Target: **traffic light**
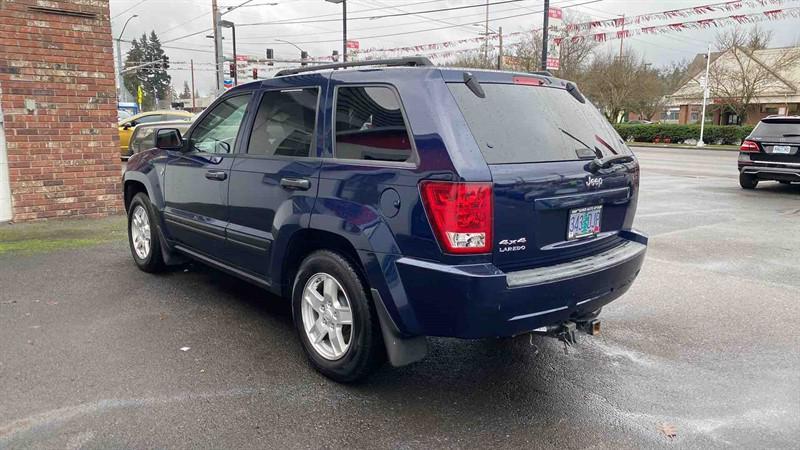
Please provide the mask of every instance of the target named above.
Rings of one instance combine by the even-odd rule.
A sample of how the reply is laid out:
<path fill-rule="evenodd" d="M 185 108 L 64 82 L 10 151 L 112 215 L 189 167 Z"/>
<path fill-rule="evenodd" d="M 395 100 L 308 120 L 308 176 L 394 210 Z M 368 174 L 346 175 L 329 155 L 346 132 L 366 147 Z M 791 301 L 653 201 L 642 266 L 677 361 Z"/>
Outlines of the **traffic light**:
<path fill-rule="evenodd" d="M 304 61 L 308 58 L 308 52 L 306 51 L 301 51 L 301 66 L 305 66 L 308 64 Z"/>
<path fill-rule="evenodd" d="M 267 48 L 266 51 L 266 59 L 270 60 L 274 59 L 274 53 L 273 49 L 269 48 Z"/>
<path fill-rule="evenodd" d="M 168 62 L 168 58 L 166 55 L 162 55 L 162 69 L 166 69 L 169 67 Z"/>
<path fill-rule="evenodd" d="M 235 78 L 236 74 L 236 66 L 235 62 L 231 62 L 229 68 L 229 75 L 231 79 Z"/>
<path fill-rule="evenodd" d="M 253 68 L 252 71 L 252 76 L 253 80 L 257 80 L 258 78 L 258 70 L 257 68 Z"/>
<path fill-rule="evenodd" d="M 339 60 L 339 54 L 338 50 L 333 50 L 332 53 L 332 61 L 334 62 L 338 62 Z"/>

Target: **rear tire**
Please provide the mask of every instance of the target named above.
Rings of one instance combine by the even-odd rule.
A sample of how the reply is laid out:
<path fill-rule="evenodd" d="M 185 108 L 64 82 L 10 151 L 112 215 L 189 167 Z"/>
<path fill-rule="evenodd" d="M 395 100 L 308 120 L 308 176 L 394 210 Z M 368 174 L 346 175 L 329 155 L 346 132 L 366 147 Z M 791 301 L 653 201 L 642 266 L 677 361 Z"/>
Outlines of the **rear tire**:
<path fill-rule="evenodd" d="M 140 192 L 133 197 L 128 209 L 128 229 L 129 245 L 134 261 L 138 268 L 146 272 L 155 273 L 163 271 L 165 267 L 157 225 L 156 218 L 149 198 L 145 194 Z"/>
<path fill-rule="evenodd" d="M 747 190 L 755 189 L 758 184 L 759 180 L 755 176 L 743 173 L 740 173 L 739 180 L 740 186 L 744 189 L 749 189 Z"/>
<path fill-rule="evenodd" d="M 337 382 L 346 383 L 361 379 L 376 370 L 385 360 L 385 349 L 375 308 L 364 284 L 351 263 L 341 255 L 332 251 L 322 250 L 311 254 L 302 263 L 294 282 L 292 293 L 292 306 L 294 323 L 307 357 L 317 371 Z"/>

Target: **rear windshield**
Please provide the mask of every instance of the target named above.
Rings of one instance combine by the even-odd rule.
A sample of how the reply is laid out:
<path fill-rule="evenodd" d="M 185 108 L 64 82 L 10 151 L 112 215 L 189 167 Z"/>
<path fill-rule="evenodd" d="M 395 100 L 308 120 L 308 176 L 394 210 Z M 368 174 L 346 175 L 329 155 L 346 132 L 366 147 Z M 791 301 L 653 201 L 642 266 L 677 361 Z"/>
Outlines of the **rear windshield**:
<path fill-rule="evenodd" d="M 765 122 L 763 121 L 758 124 L 752 133 L 753 137 L 800 137 L 800 120 L 784 120 L 786 121 Z"/>
<path fill-rule="evenodd" d="M 619 136 L 604 117 L 589 102 L 581 103 L 563 89 L 524 85 L 482 83 L 486 98 L 477 97 L 464 83 L 447 83 L 488 164 L 522 163 L 587 159 L 617 154 L 630 154 L 630 150 L 621 142 Z"/>

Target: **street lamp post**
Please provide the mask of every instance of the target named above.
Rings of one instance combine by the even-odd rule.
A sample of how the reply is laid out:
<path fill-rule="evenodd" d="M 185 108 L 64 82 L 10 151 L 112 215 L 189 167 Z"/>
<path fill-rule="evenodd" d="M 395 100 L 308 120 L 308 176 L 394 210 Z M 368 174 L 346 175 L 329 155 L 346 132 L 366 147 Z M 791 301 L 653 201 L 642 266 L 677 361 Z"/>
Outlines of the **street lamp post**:
<path fill-rule="evenodd" d="M 347 19 L 346 4 L 346 0 L 324 0 L 327 2 L 337 4 L 342 3 L 342 13 L 343 23 L 342 27 L 343 33 L 342 58 L 342 62 L 347 62 Z"/>
<path fill-rule="evenodd" d="M 128 100 L 124 95 L 124 89 L 122 71 L 123 71 L 121 49 L 121 40 L 125 30 L 127 26 L 130 21 L 139 16 L 136 14 L 134 14 L 126 20 L 120 33 L 116 40 L 117 60 L 117 83 L 120 95 L 120 97 L 124 97 L 124 100 Z"/>
<path fill-rule="evenodd" d="M 704 81 L 703 86 L 703 103 L 701 116 L 700 120 L 701 122 L 700 137 L 696 145 L 698 147 L 704 147 L 705 145 L 703 140 L 704 136 L 704 127 L 706 111 L 706 106 L 708 101 L 709 91 L 709 72 L 710 66 L 711 46 L 709 43 L 708 50 L 706 57 L 707 61 Z"/>
<path fill-rule="evenodd" d="M 237 59 L 236 38 L 235 25 L 233 22 L 226 20 L 221 20 L 220 25 L 224 28 L 230 28 L 232 31 L 233 62 L 235 70 L 234 71 L 234 86 L 238 86 L 238 63 Z"/>

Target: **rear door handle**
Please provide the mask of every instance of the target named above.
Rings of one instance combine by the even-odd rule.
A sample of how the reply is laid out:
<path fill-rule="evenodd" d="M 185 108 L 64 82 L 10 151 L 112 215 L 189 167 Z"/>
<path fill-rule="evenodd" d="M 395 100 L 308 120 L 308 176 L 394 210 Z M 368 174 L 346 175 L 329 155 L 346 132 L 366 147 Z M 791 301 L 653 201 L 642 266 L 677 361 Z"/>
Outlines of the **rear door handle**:
<path fill-rule="evenodd" d="M 281 187 L 291 190 L 306 190 L 310 189 L 311 184 L 308 179 L 298 178 L 281 178 L 280 183 Z"/>
<path fill-rule="evenodd" d="M 223 181 L 227 179 L 227 174 L 225 171 L 211 170 L 210 170 L 205 173 L 205 177 L 210 180 L 221 181 Z"/>

